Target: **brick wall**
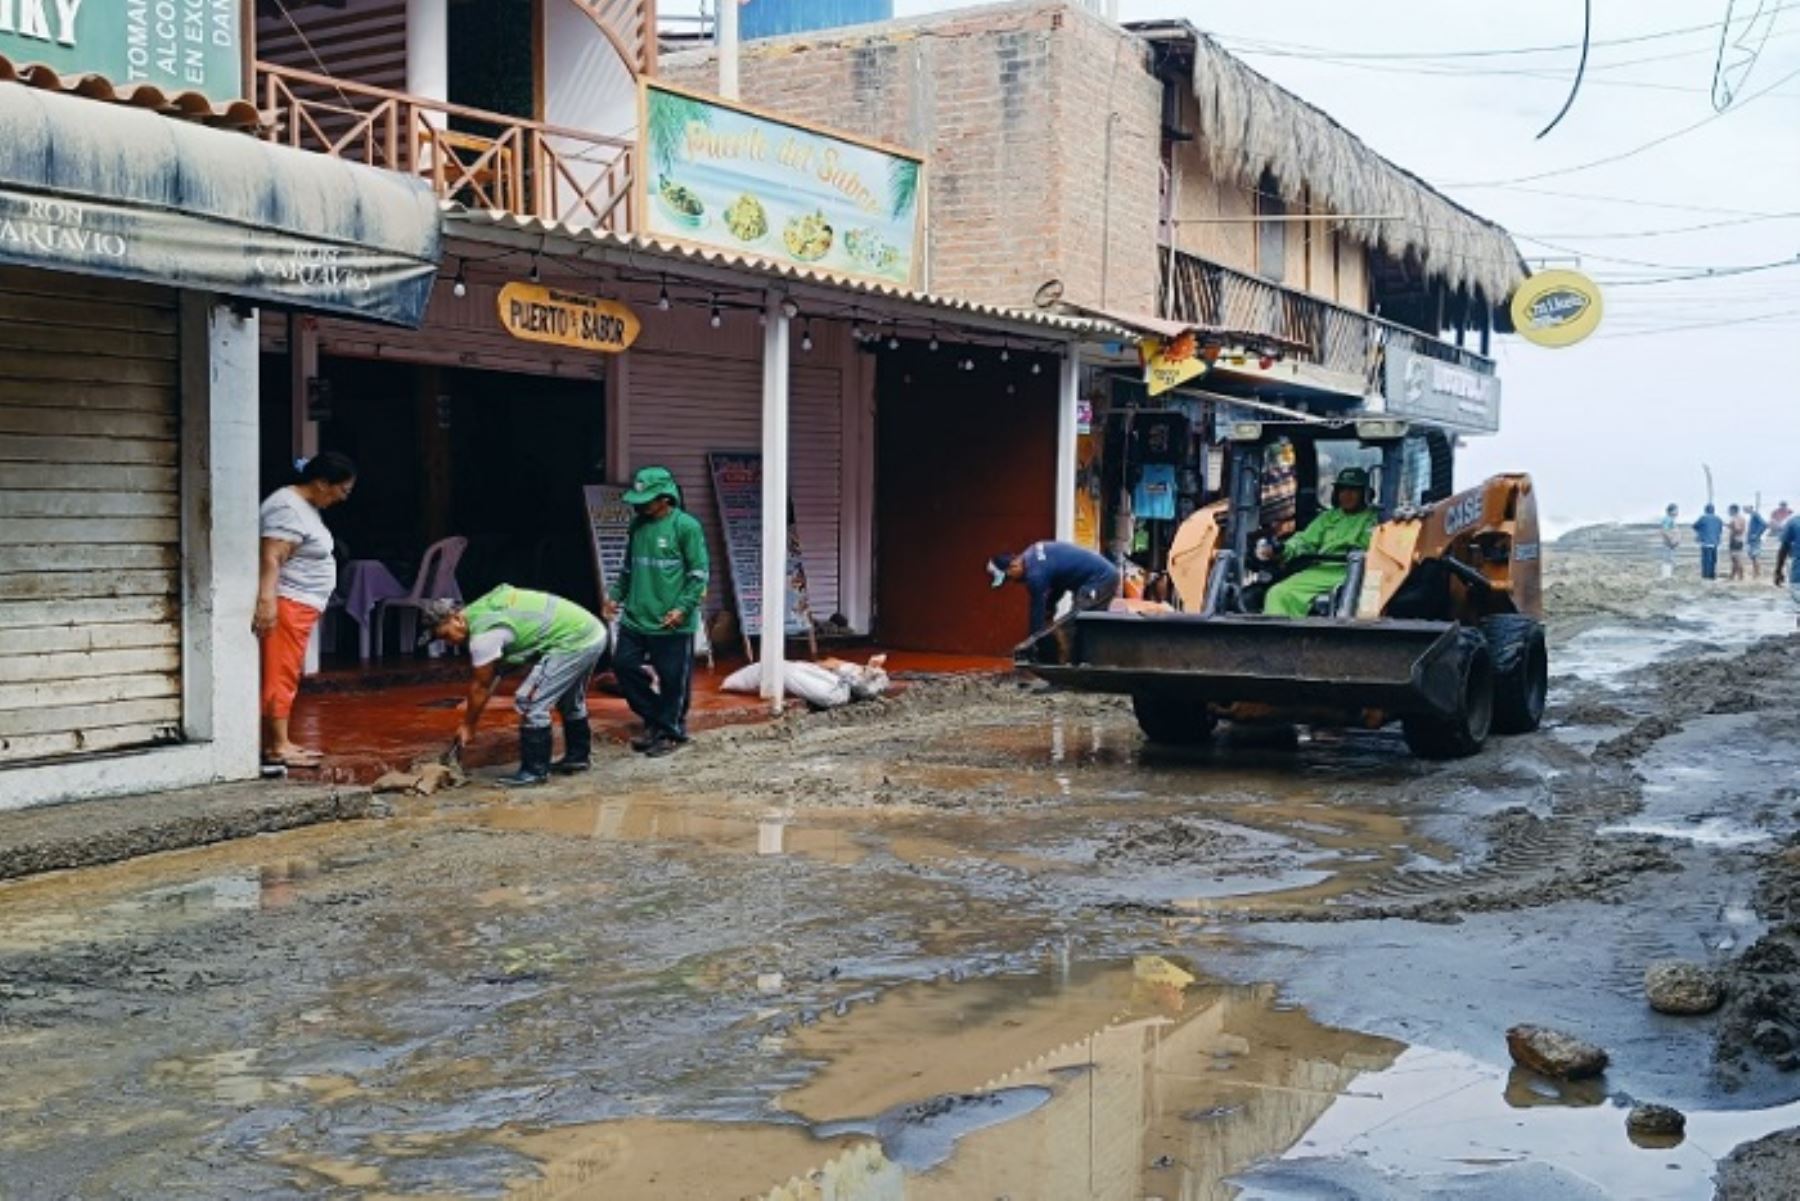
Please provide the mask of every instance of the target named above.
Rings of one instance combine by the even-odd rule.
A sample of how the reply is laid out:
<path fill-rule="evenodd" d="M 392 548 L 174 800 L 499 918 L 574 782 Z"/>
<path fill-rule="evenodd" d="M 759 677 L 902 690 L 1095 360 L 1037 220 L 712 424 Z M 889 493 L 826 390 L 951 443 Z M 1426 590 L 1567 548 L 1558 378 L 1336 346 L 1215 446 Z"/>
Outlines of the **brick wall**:
<path fill-rule="evenodd" d="M 1077 8 L 1033 3 L 969 10 L 915 20 L 748 43 L 741 49 L 741 97 L 748 103 L 922 151 L 928 155 L 929 289 L 1000 304 L 1030 305 L 1037 288 L 1052 277 L 1063 280 L 1068 300 L 1123 309 L 1153 312 L 1156 296 L 1160 94 L 1139 40 Z M 661 77 L 707 91 L 716 89 L 716 66 L 709 51 L 665 56 Z M 1112 140 L 1110 189 L 1106 186 L 1108 125 Z"/>

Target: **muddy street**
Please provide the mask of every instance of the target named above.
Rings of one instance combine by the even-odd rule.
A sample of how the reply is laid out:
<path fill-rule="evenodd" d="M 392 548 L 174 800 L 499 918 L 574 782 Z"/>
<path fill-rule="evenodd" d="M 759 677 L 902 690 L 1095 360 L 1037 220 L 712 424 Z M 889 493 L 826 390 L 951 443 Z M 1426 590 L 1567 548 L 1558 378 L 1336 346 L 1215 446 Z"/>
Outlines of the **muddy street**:
<path fill-rule="evenodd" d="M 938 680 L 879 704 L 710 734 L 685 754 L 649 763 L 611 753 L 593 775 L 516 797 L 482 785 L 394 803 L 389 814 L 0 884 L 0 1197 L 822 1198 L 1711 1198 L 1733 1149 L 1800 1125 L 1800 823 L 1796 814 L 1800 653 L 1791 610 L 1774 588 L 1693 590 L 1567 569 L 1552 582 L 1552 722 L 1453 765 L 1416 762 L 1393 733 L 1226 736 L 1201 752 L 1147 749 L 1125 705 L 1006 680 Z M 1610 1052 L 1603 1078 L 1562 1084 L 1512 1066 L 1504 1032 L 1520 1022 L 1562 1028 Z M 1665 1016 L 1645 1004 L 1645 966 L 1666 958 L 1694 961 L 1723 975 L 1724 1008 L 1708 1016 Z M 1777 1139 L 1735 1158 L 1722 1197 L 1783 1197 L 1795 1143 Z M 1685 1137 L 1633 1140 L 1625 1113 L 1648 1101 L 1684 1111 Z"/>

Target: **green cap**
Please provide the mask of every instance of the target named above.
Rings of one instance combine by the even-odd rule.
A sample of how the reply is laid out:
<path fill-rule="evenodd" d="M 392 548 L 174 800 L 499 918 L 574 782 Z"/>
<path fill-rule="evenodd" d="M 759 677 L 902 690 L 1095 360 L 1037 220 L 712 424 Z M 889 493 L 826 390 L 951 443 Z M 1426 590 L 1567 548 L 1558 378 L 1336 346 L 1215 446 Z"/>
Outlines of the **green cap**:
<path fill-rule="evenodd" d="M 1341 470 L 1335 480 L 1334 489 L 1355 488 L 1367 492 L 1370 487 L 1370 476 L 1367 470 L 1359 467 L 1352 467 Z"/>
<path fill-rule="evenodd" d="M 658 466 L 651 466 L 639 470 L 635 475 L 631 489 L 624 494 L 623 499 L 627 504 L 638 505 L 646 504 L 661 496 L 666 496 L 679 503 L 679 489 L 674 477 L 668 469 Z"/>

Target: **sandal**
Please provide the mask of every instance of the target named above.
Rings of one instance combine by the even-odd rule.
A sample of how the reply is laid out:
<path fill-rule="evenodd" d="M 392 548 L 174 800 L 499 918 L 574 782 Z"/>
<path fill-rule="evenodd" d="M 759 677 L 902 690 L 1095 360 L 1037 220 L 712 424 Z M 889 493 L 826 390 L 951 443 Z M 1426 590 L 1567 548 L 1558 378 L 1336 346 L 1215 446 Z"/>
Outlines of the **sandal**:
<path fill-rule="evenodd" d="M 316 769 L 322 765 L 324 757 L 319 751 L 304 750 L 286 755 L 264 755 L 262 763 L 266 766 L 276 766 L 286 769 Z"/>

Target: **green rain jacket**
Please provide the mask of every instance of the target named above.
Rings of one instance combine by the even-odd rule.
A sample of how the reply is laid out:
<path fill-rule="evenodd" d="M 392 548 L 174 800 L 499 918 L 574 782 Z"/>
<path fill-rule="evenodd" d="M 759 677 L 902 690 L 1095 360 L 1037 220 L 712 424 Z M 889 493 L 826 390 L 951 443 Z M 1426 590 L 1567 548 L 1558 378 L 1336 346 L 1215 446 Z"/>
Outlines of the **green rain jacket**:
<path fill-rule="evenodd" d="M 639 519 L 631 525 L 626 562 L 611 590 L 611 599 L 621 606 L 624 627 L 645 635 L 692 633 L 698 628 L 699 609 L 705 594 L 710 568 L 704 533 L 699 521 L 683 510 L 675 509 L 659 520 Z M 662 619 L 672 608 L 684 611 L 683 623 L 674 629 L 663 629 Z"/>
<path fill-rule="evenodd" d="M 1368 548 L 1379 519 L 1374 509 L 1366 508 L 1353 514 L 1334 508 L 1323 513 L 1286 544 L 1283 553 L 1284 563 L 1315 555 L 1341 555 Z M 1326 562 L 1312 565 L 1272 586 L 1266 596 L 1264 610 L 1266 614 L 1288 617 L 1305 617 L 1314 599 L 1340 585 L 1347 577 L 1347 563 Z"/>

